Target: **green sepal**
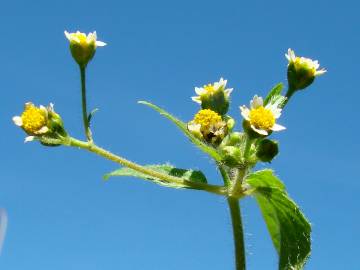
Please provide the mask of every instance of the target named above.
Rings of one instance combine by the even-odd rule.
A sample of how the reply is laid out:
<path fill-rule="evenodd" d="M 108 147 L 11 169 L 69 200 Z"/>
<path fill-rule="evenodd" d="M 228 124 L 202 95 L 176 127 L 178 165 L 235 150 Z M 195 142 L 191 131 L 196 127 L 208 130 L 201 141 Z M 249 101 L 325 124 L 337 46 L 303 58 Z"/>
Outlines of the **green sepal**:
<path fill-rule="evenodd" d="M 311 252 L 311 225 L 295 203 L 288 195 L 282 182 L 275 176 L 271 170 L 263 170 L 250 174 L 244 182 L 250 186 L 251 193 L 256 199 L 261 211 L 274 245 L 279 255 L 279 270 L 299 270 L 303 268 Z"/>
<path fill-rule="evenodd" d="M 207 180 L 205 176 L 201 171 L 195 170 L 180 169 L 168 164 L 162 165 L 147 165 L 143 167 L 165 174 L 181 178 L 185 180 L 200 183 L 207 183 Z M 175 188 L 190 188 L 184 184 L 184 185 L 176 183 L 168 182 L 143 173 L 139 172 L 127 167 L 123 167 L 105 175 L 104 174 L 104 179 L 107 180 L 111 177 L 118 176 L 127 176 L 141 178 L 158 184 L 163 186 Z"/>
<path fill-rule="evenodd" d="M 161 108 L 149 102 L 143 101 L 139 101 L 138 103 L 146 105 L 155 110 L 165 117 L 167 118 L 175 124 L 190 140 L 193 143 L 200 149 L 204 152 L 211 156 L 214 160 L 219 161 L 221 161 L 221 157 L 219 153 L 218 153 L 216 149 L 202 141 L 193 135 L 187 128 L 187 124 L 178 119 L 172 115 Z"/>

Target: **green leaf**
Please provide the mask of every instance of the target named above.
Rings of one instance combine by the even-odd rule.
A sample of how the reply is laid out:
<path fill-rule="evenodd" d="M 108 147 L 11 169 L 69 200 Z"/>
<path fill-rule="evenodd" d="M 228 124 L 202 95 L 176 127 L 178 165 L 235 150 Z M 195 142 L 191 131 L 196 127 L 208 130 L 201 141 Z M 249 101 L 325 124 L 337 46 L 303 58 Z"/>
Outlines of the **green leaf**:
<path fill-rule="evenodd" d="M 271 100 L 277 97 L 277 96 L 281 96 L 282 88 L 283 90 L 283 84 L 281 83 L 279 83 L 273 87 L 270 91 L 266 97 L 264 101 L 264 106 L 268 104 L 270 101 Z"/>
<path fill-rule="evenodd" d="M 295 203 L 287 194 L 283 183 L 275 176 L 271 170 L 263 170 L 251 174 L 246 178 L 246 183 L 254 189 L 252 193 L 255 197 L 260 208 L 275 247 L 279 255 L 279 270 L 299 270 L 303 268 L 311 251 L 311 241 L 310 237 L 311 231 L 311 225 Z"/>
<path fill-rule="evenodd" d="M 172 176 L 179 177 L 185 180 L 200 183 L 207 183 L 207 180 L 205 176 L 201 171 L 193 170 L 180 169 L 168 164 L 163 165 L 149 165 L 143 166 L 156 171 L 165 174 Z M 116 176 L 127 176 L 140 178 L 151 181 L 164 186 L 175 188 L 190 188 L 184 184 L 177 184 L 169 182 L 147 175 L 126 167 L 123 167 L 108 174 L 104 175 L 104 179 L 107 180 L 111 177 Z"/>
<path fill-rule="evenodd" d="M 146 105 L 155 110 L 165 117 L 167 118 L 175 124 L 190 140 L 193 143 L 199 148 L 210 156 L 217 161 L 221 161 L 221 157 L 217 150 L 211 146 L 200 140 L 196 137 L 190 132 L 189 132 L 187 128 L 187 124 L 178 119 L 172 115 L 161 108 L 151 103 L 144 101 L 139 101 L 138 103 Z"/>

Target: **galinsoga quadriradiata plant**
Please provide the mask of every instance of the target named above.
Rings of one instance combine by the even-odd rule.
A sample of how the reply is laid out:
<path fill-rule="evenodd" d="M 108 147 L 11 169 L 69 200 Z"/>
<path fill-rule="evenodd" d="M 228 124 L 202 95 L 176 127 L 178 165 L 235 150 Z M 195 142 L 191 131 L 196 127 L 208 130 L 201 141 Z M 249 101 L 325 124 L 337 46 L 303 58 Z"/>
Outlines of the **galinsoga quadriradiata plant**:
<path fill-rule="evenodd" d="M 166 187 L 192 189 L 204 191 L 225 197 L 229 207 L 235 246 L 235 269 L 240 270 L 245 269 L 245 258 L 243 228 L 239 200 L 247 196 L 254 197 L 259 206 L 275 248 L 279 256 L 279 269 L 303 269 L 311 250 L 311 226 L 296 204 L 288 195 L 284 185 L 270 169 L 256 171 L 252 170 L 258 162 L 271 162 L 278 153 L 278 142 L 268 137 L 273 133 L 286 129 L 278 123 L 282 111 L 294 93 L 311 85 L 316 77 L 325 73 L 325 69 L 320 69 L 317 61 L 302 57 L 297 57 L 290 48 L 285 56 L 288 60 L 287 76 L 288 86 L 285 96 L 282 92 L 283 85 L 280 83 L 270 90 L 265 98 L 255 95 L 248 106 L 240 106 L 238 117 L 242 116 L 243 132 L 234 131 L 235 120 L 227 114 L 229 107 L 232 88 L 227 88 L 227 81 L 222 78 L 217 82 L 195 88 L 196 96 L 191 98 L 201 107 L 192 120 L 186 123 L 155 105 L 145 101 L 138 102 L 153 109 L 174 123 L 189 139 L 193 144 L 212 158 L 221 174 L 224 183 L 222 186 L 209 184 L 205 176 L 201 171 L 177 168 L 168 164 L 162 165 L 140 165 L 102 148 L 94 142 L 90 128 L 93 112 L 88 113 L 86 102 L 86 87 L 85 78 L 87 65 L 94 56 L 97 48 L 107 44 L 97 40 L 96 32 L 85 34 L 80 32 L 72 33 L 65 32 L 65 36 L 69 40 L 71 54 L 80 68 L 83 122 L 86 140 L 84 141 L 71 137 L 64 127 L 62 118 L 54 109 L 53 105 L 38 107 L 30 102 L 26 103 L 22 114 L 13 118 L 14 123 L 22 128 L 27 135 L 25 142 L 36 140 L 46 146 L 56 146 L 60 145 L 84 149 L 117 163 L 123 167 L 103 176 L 106 179 L 117 176 L 130 176 L 144 179 Z"/>

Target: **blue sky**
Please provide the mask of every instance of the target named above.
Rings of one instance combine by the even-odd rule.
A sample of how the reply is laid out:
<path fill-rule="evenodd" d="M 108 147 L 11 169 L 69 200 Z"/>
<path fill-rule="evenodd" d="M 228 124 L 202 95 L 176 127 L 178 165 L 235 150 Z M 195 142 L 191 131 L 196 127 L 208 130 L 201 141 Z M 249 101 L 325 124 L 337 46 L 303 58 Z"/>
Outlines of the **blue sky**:
<path fill-rule="evenodd" d="M 290 46 L 298 54 L 319 60 L 329 71 L 305 91 L 299 93 L 292 99 L 279 122 L 287 127 L 286 131 L 272 136 L 280 141 L 281 153 L 271 166 L 286 184 L 290 194 L 301 207 L 313 225 L 313 252 L 306 269 L 357 269 L 360 237 L 359 195 L 359 111 L 358 70 L 360 37 L 359 32 L 359 4 L 355 1 L 189 1 L 5 1 L 0 11 L 1 55 L 0 74 L 2 105 L 0 109 L 1 140 L 0 207 L 6 208 L 9 216 L 8 232 L 0 259 L 0 268 L 8 270 L 37 269 L 88 269 L 157 269 L 233 269 L 233 245 L 228 211 L 224 198 L 196 191 L 167 189 L 132 178 L 102 181 L 103 174 L 117 168 L 115 164 L 79 150 L 62 147 L 46 148 L 36 143 L 23 144 L 24 134 L 11 123 L 11 116 L 21 113 L 24 102 L 31 101 L 37 104 L 54 103 L 71 135 L 82 138 L 81 112 L 78 69 L 71 58 L 63 31 L 97 31 L 100 39 L 109 45 L 99 49 L 88 69 L 89 107 L 100 109 L 93 121 L 93 134 L 97 143 L 141 164 L 171 162 L 179 167 L 201 169 L 213 183 L 220 183 L 220 178 L 211 161 L 191 144 L 172 124 L 136 101 L 145 99 L 164 107 L 185 121 L 190 120 L 199 107 L 190 100 L 194 87 L 216 81 L 223 75 L 233 89 L 231 115 L 241 122 L 238 105 L 247 104 L 254 94 L 265 95 L 272 86 L 281 81 L 286 82 L 286 61 L 284 54 Z M 253 198 L 242 201 L 246 238 L 248 269 L 276 269 L 277 257 Z"/>

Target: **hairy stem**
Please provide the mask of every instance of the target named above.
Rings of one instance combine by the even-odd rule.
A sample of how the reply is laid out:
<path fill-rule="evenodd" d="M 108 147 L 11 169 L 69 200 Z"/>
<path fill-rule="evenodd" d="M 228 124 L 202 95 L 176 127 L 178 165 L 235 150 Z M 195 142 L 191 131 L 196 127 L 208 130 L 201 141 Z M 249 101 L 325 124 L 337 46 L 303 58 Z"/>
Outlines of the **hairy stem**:
<path fill-rule="evenodd" d="M 88 119 L 87 107 L 86 90 L 86 67 L 80 65 L 81 83 L 82 103 L 82 108 L 83 122 L 85 133 L 87 140 L 87 141 L 91 142 L 93 141 Z"/>
<path fill-rule="evenodd" d="M 123 166 L 125 166 L 144 174 L 146 174 L 155 178 L 172 183 L 184 185 L 190 188 L 198 190 L 203 190 L 212 193 L 220 195 L 226 195 L 227 191 L 225 187 L 220 186 L 194 182 L 186 180 L 182 178 L 168 175 L 159 172 L 145 167 L 114 154 L 98 146 L 91 142 L 86 142 L 78 140 L 74 138 L 68 137 L 64 145 L 81 148 L 101 156 L 107 159 L 115 162 Z"/>
<path fill-rule="evenodd" d="M 236 270 L 245 270 L 246 268 L 245 253 L 244 245 L 243 228 L 239 202 L 237 198 L 229 197 L 227 199 L 230 211 L 231 218 L 232 222 L 233 233 L 235 248 L 235 260 Z"/>
<path fill-rule="evenodd" d="M 231 180 L 223 164 L 218 163 L 217 165 L 223 179 L 225 186 L 229 187 L 231 184 Z"/>
<path fill-rule="evenodd" d="M 245 147 L 243 155 L 245 160 L 247 161 L 248 158 L 250 153 L 251 145 L 252 147 L 253 140 L 248 134 L 246 139 L 245 146 Z"/>

